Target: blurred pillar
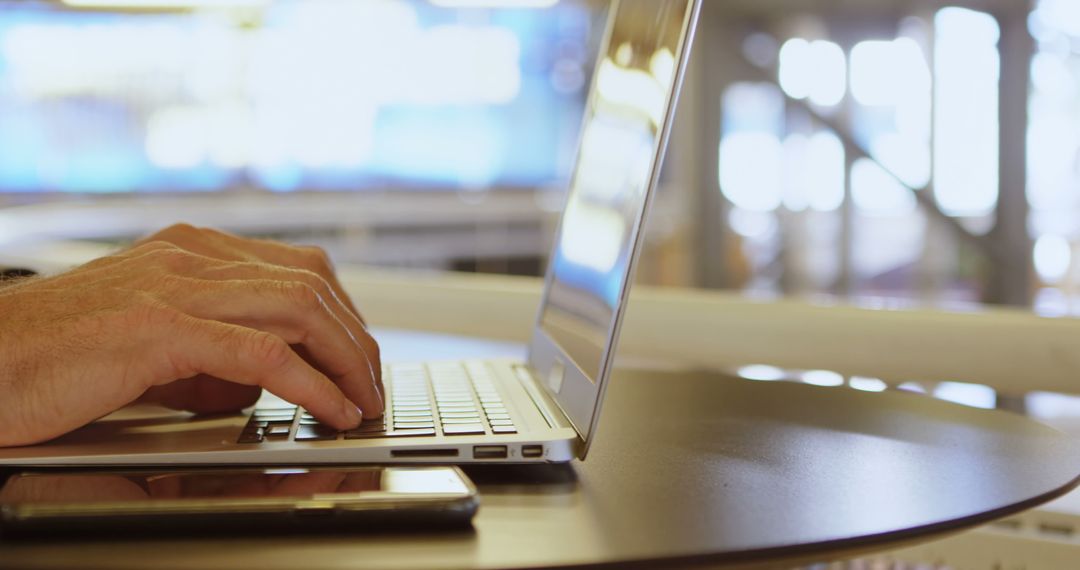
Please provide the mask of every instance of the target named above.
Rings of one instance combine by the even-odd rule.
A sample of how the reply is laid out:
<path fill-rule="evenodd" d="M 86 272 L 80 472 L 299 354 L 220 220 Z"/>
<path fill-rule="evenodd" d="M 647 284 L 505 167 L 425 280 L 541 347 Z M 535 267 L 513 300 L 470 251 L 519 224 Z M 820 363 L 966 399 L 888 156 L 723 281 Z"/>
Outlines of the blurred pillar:
<path fill-rule="evenodd" d="M 854 245 L 856 237 L 856 221 L 857 215 L 852 192 L 851 173 L 855 162 L 858 157 L 845 148 L 844 159 L 844 192 L 839 214 L 841 218 L 841 227 L 838 242 L 838 264 L 839 270 L 834 289 L 836 294 L 843 297 L 853 297 L 856 293 L 856 272 L 854 258 Z"/>
<path fill-rule="evenodd" d="M 731 287 L 727 266 L 727 220 L 728 206 L 720 190 L 719 181 L 719 149 L 722 125 L 722 97 L 726 82 L 726 72 L 732 68 L 728 61 L 730 44 L 721 40 L 729 33 L 719 18 L 720 6 L 707 2 L 702 7 L 692 59 L 698 73 L 696 107 L 693 111 L 699 119 L 697 147 L 700 183 L 696 195 L 697 222 L 694 234 L 694 249 L 697 260 L 695 280 L 699 286 L 710 288 Z"/>
<path fill-rule="evenodd" d="M 999 168 L 999 194 L 994 227 L 989 236 L 990 267 L 983 299 L 987 303 L 1030 306 L 1033 296 L 1032 241 L 1027 228 L 1029 208 L 1026 193 L 1026 141 L 1031 58 L 1034 54 L 1034 43 L 1026 25 L 1030 8 L 1027 2 L 1004 3 L 1002 10 L 994 14 L 1000 27 Z"/>
<path fill-rule="evenodd" d="M 1033 297 L 1032 240 L 1027 228 L 1029 206 L 1026 194 L 1026 142 L 1031 61 L 1034 54 L 1034 43 L 1027 26 L 1030 7 L 1026 1 L 1007 4 L 995 16 L 1000 27 L 999 148 L 999 194 L 994 227 L 989 236 L 990 269 L 983 300 L 988 303 L 1022 306 L 1031 306 Z M 999 395 L 996 407 L 1020 413 L 1026 412 L 1024 396 Z"/>

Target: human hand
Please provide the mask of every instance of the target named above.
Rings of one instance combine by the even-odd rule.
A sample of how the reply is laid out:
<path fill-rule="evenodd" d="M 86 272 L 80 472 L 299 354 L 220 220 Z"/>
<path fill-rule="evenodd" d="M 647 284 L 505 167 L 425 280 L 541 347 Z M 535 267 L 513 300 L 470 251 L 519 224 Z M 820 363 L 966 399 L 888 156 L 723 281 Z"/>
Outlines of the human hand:
<path fill-rule="evenodd" d="M 0 446 L 30 444 L 51 439 L 139 399 L 157 401 L 173 407 L 201 412 L 236 410 L 255 402 L 261 387 L 302 406 L 327 423 L 343 430 L 356 426 L 361 419 L 357 404 L 369 418 L 383 413 L 378 347 L 337 285 L 310 270 L 298 269 L 300 255 L 284 246 L 275 253 L 265 242 L 253 242 L 249 247 L 263 252 L 239 260 L 245 240 L 224 234 L 191 228 L 190 247 L 210 252 L 216 246 L 218 257 L 202 255 L 165 241 L 153 240 L 55 277 L 29 280 L 0 290 Z M 235 248 L 230 259 L 223 243 Z M 291 254 L 291 267 L 279 263 Z"/>
<path fill-rule="evenodd" d="M 331 291 L 326 300 L 335 315 L 350 332 L 367 358 L 380 395 L 386 393 L 381 378 L 381 367 L 379 347 L 367 330 L 365 321 L 338 280 L 328 256 L 321 248 L 309 246 L 295 246 L 276 241 L 241 237 L 210 228 L 197 228 L 187 224 L 175 224 L 136 242 L 136 246 L 157 242 L 169 243 L 187 251 L 222 261 L 237 262 L 228 271 L 244 276 L 249 269 L 272 265 L 293 269 L 292 273 L 310 283 L 322 281 Z M 193 411 L 206 411 L 185 403 L 192 389 L 188 382 L 151 388 L 141 400 L 159 403 L 175 408 Z M 293 347 L 306 360 L 312 363 L 315 359 L 303 345 Z M 319 289 L 325 292 L 322 282 Z"/>

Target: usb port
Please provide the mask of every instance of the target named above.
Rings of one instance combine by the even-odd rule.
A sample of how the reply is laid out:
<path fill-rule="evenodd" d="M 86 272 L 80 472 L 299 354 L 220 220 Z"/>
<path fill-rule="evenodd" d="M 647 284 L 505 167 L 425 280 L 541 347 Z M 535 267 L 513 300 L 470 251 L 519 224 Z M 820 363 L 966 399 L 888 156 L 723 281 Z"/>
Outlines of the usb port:
<path fill-rule="evenodd" d="M 507 458 L 508 454 L 508 448 L 504 445 L 481 445 L 473 447 L 473 457 L 476 459 L 498 459 Z"/>
<path fill-rule="evenodd" d="M 542 457 L 543 453 L 543 445 L 524 445 L 521 449 L 522 457 L 527 458 L 535 458 Z"/>

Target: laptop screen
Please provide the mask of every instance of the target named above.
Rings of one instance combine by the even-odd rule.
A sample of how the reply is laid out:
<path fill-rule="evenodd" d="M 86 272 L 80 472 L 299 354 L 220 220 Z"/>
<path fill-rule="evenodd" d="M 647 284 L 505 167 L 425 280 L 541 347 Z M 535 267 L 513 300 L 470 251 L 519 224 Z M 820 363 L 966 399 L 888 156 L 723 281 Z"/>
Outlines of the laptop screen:
<path fill-rule="evenodd" d="M 619 303 L 628 289 L 635 242 L 658 158 L 660 142 L 669 111 L 669 99 L 674 89 L 689 2 L 685 0 L 622 0 L 614 4 L 608 42 L 604 43 L 586 113 L 577 161 L 552 258 L 546 297 L 540 316 L 540 327 L 593 383 L 599 377 L 606 348 L 615 331 Z"/>

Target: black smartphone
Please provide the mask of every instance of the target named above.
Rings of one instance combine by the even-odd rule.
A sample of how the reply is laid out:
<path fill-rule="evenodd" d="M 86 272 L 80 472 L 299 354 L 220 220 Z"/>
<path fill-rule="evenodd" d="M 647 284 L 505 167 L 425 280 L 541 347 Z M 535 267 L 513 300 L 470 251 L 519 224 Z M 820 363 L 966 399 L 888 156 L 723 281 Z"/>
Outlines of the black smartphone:
<path fill-rule="evenodd" d="M 201 534 L 223 532 L 309 531 L 370 532 L 469 526 L 478 508 L 477 491 L 471 482 L 457 467 L 360 467 L 352 468 L 214 468 L 177 471 L 93 471 L 31 472 L 12 475 L 0 490 L 0 534 L 72 534 L 87 535 L 177 532 Z"/>

